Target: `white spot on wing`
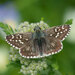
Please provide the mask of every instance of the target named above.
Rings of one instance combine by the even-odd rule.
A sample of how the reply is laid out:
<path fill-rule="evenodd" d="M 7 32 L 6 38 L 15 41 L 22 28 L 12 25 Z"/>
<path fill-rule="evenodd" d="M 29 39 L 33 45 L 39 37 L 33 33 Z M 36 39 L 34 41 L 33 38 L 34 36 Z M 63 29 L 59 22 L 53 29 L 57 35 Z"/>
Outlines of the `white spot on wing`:
<path fill-rule="evenodd" d="M 64 29 L 64 25 L 62 25 L 62 29 Z"/>
<path fill-rule="evenodd" d="M 60 29 L 57 30 L 60 31 Z"/>
<path fill-rule="evenodd" d="M 55 28 L 55 32 L 57 32 L 57 28 Z"/>
<path fill-rule="evenodd" d="M 67 29 L 64 30 L 67 31 Z"/>
<path fill-rule="evenodd" d="M 58 35 L 54 36 L 57 38 L 59 35 L 59 33 L 56 34 Z"/>
<path fill-rule="evenodd" d="M 22 36 L 22 35 L 19 35 L 21 40 Z"/>
<path fill-rule="evenodd" d="M 12 39 L 14 39 L 14 35 L 12 35 Z"/>
<path fill-rule="evenodd" d="M 52 34 L 49 35 L 52 36 Z"/>
<path fill-rule="evenodd" d="M 18 40 L 14 40 L 17 42 L 18 42 Z"/>
<path fill-rule="evenodd" d="M 9 40 L 12 41 L 12 39 Z"/>
<path fill-rule="evenodd" d="M 56 34 L 59 35 L 59 32 Z"/>
<path fill-rule="evenodd" d="M 62 31 L 59 33 L 64 33 Z"/>
<path fill-rule="evenodd" d="M 18 41 L 22 44 L 23 44 L 25 43 L 20 40 Z"/>

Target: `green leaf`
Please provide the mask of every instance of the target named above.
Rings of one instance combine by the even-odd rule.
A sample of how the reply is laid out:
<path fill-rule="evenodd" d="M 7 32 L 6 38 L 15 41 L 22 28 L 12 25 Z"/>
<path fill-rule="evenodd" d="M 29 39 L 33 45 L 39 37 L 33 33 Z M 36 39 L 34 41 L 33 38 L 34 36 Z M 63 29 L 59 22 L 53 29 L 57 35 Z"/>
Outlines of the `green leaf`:
<path fill-rule="evenodd" d="M 73 20 L 74 19 L 70 19 L 66 21 L 65 24 L 67 24 L 71 25 Z"/>
<path fill-rule="evenodd" d="M 14 65 L 12 66 L 19 68 L 17 67 L 21 67 L 20 61 L 18 60 L 16 61 L 10 61 L 10 63 L 6 66 L 8 67 L 12 65 Z"/>
<path fill-rule="evenodd" d="M 0 27 L 7 35 L 11 34 L 15 33 L 14 32 L 11 26 L 10 26 L 6 24 L 4 24 L 0 22 Z"/>

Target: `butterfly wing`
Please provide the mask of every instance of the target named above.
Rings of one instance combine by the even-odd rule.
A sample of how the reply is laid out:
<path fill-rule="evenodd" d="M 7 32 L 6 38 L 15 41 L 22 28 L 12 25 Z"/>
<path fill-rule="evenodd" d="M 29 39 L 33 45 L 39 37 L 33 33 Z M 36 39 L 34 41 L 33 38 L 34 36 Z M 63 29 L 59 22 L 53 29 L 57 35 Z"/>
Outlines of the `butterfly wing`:
<path fill-rule="evenodd" d="M 28 41 L 25 41 L 29 39 L 30 40 L 31 33 L 26 33 L 24 34 L 20 33 L 18 34 L 19 33 L 11 35 L 6 36 L 6 41 L 12 46 L 19 49 L 20 48 Z"/>
<path fill-rule="evenodd" d="M 71 26 L 69 25 L 64 25 L 60 26 L 56 26 L 43 31 L 47 34 L 48 37 L 53 37 L 59 39 L 61 41 L 63 41 L 65 38 L 69 33 Z"/>
<path fill-rule="evenodd" d="M 44 50 L 43 51 L 43 55 L 46 56 L 52 55 L 57 53 L 61 51 L 63 47 L 63 46 L 60 40 L 57 39 L 52 37 L 51 38 L 47 37 L 46 36 L 46 41 L 47 43 Z"/>
<path fill-rule="evenodd" d="M 47 43 L 46 48 L 43 53 L 44 53 L 45 56 L 51 55 L 59 52 L 62 50 L 63 46 L 61 41 L 64 40 L 64 39 L 68 34 L 70 30 L 70 25 L 64 25 L 62 26 L 57 26 L 50 28 L 46 30 L 44 30 L 44 32 L 46 35 L 46 41 Z"/>
<path fill-rule="evenodd" d="M 33 48 L 34 50 L 33 46 L 32 35 L 32 33 L 28 32 L 23 34 L 22 33 L 10 35 L 6 36 L 6 41 L 12 46 L 20 50 L 19 51 L 19 52 L 22 57 L 29 58 L 34 58 L 38 56 L 40 54 L 35 50 L 34 52 Z"/>

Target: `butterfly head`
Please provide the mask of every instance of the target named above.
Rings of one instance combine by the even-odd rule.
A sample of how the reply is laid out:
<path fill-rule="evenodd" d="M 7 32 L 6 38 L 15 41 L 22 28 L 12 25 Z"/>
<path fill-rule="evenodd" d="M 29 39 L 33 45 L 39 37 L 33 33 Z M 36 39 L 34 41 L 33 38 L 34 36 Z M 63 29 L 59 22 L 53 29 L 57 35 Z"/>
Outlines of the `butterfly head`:
<path fill-rule="evenodd" d="M 41 30 L 42 29 L 38 26 L 35 26 L 34 31 L 36 32 L 40 32 Z"/>

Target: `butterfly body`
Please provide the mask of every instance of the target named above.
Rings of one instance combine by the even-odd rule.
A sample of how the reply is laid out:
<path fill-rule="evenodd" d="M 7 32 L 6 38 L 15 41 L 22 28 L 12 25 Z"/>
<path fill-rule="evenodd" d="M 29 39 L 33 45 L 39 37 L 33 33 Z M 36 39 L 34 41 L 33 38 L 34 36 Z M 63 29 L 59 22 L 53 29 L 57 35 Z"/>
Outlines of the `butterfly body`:
<path fill-rule="evenodd" d="M 32 38 L 33 38 L 33 42 L 35 50 L 37 50 L 37 46 L 38 47 L 38 51 L 39 51 L 41 57 L 43 54 L 43 44 L 45 44 L 46 46 L 45 34 L 41 29 L 39 26 L 36 26 L 34 29 L 35 32 L 33 33 Z"/>
<path fill-rule="evenodd" d="M 47 56 L 55 54 L 61 51 L 63 47 L 62 42 L 64 39 L 68 34 L 70 30 L 70 25 L 64 25 L 60 26 L 57 26 L 49 28 L 45 30 L 40 30 L 42 29 L 38 26 L 35 26 L 33 34 L 32 32 L 20 33 L 15 34 L 6 36 L 6 41 L 12 46 L 19 49 L 19 52 L 22 57 L 29 58 L 38 58 Z"/>

